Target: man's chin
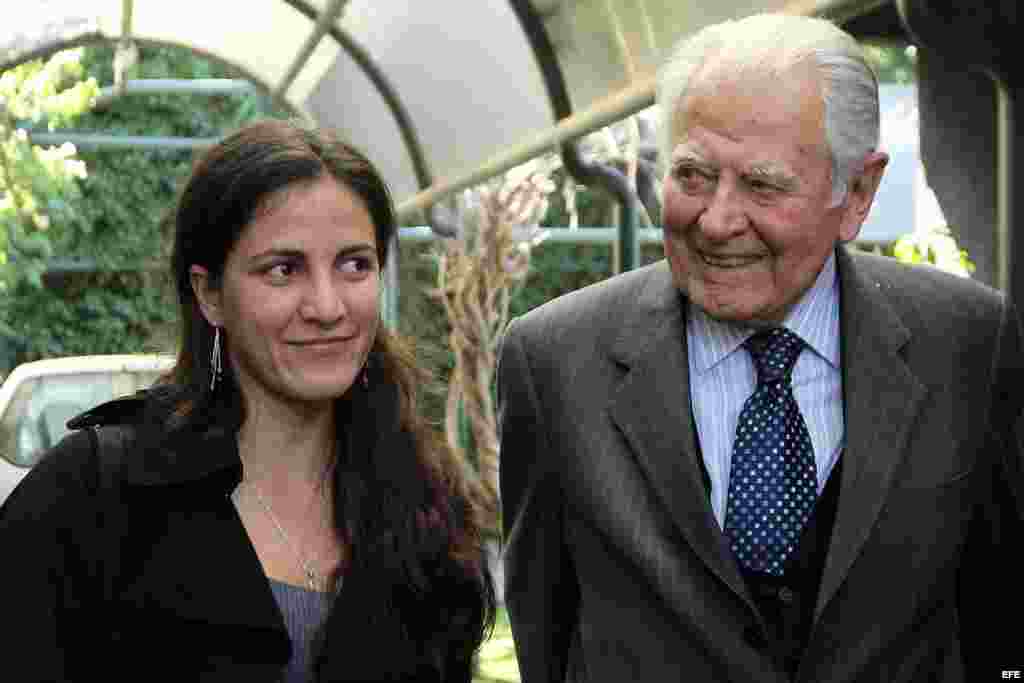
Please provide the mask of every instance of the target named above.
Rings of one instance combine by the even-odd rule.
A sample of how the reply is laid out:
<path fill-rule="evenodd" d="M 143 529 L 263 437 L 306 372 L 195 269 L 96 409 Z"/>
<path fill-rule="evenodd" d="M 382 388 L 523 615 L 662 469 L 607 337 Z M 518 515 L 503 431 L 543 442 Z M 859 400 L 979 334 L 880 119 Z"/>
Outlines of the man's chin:
<path fill-rule="evenodd" d="M 691 302 L 703 311 L 708 317 L 720 322 L 750 327 L 769 327 L 778 325 L 782 320 L 784 316 L 778 315 L 768 307 L 760 306 L 753 306 L 746 302 L 714 300 L 691 300 Z"/>

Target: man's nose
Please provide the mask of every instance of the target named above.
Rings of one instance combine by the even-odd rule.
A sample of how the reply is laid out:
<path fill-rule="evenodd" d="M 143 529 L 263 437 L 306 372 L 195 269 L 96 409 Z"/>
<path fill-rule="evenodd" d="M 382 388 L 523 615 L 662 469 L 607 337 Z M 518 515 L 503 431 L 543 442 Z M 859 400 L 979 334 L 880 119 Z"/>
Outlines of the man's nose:
<path fill-rule="evenodd" d="M 300 308 L 300 313 L 304 319 L 324 325 L 333 324 L 342 318 L 347 310 L 344 301 L 343 283 L 335 272 L 315 274 L 311 277 Z"/>
<path fill-rule="evenodd" d="M 748 226 L 748 219 L 745 211 L 744 200 L 734 179 L 722 176 L 719 180 L 714 192 L 702 214 L 698 218 L 698 225 L 704 237 L 713 241 L 726 241 L 744 232 Z"/>

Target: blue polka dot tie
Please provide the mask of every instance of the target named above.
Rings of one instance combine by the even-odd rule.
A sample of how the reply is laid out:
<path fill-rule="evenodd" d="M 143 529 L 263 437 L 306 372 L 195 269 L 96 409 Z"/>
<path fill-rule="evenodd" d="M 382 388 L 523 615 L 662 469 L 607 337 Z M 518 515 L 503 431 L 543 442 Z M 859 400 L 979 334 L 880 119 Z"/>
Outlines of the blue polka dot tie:
<path fill-rule="evenodd" d="M 778 576 L 782 575 L 785 562 L 797 546 L 802 529 L 811 515 L 817 495 L 816 467 L 809 433 L 793 394 L 790 373 L 805 344 L 798 336 L 782 327 L 752 335 L 744 344 L 752 358 L 758 374 L 757 386 L 742 408 L 738 422 L 732 457 L 725 522 L 725 531 L 737 560 L 747 569 Z"/>

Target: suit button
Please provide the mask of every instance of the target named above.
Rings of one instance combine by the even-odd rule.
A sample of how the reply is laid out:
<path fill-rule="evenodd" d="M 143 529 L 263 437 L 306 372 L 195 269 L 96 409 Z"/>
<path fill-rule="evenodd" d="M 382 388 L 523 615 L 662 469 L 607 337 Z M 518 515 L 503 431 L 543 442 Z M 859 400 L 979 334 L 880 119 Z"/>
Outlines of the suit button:
<path fill-rule="evenodd" d="M 792 604 L 795 598 L 795 593 L 791 588 L 783 586 L 784 587 L 779 588 L 777 595 L 780 601 L 787 605 Z"/>
<path fill-rule="evenodd" d="M 758 626 L 754 625 L 744 628 L 743 637 L 746 642 L 754 648 L 758 650 L 763 650 L 767 648 L 767 640 Z"/>

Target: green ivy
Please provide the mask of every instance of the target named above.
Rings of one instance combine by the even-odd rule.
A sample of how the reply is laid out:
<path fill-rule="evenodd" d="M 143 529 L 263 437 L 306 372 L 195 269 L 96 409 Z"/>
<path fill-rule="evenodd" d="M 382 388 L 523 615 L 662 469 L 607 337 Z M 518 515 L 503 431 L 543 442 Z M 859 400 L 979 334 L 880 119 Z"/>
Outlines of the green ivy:
<path fill-rule="evenodd" d="M 69 146 L 48 150 L 30 145 L 19 127 L 32 130 L 70 128 L 76 131 L 126 135 L 200 137 L 219 137 L 256 118 L 288 116 L 259 93 L 220 95 L 127 95 L 100 109 L 87 109 L 101 85 L 113 84 L 113 45 L 98 44 L 56 55 L 47 62 L 30 62 L 0 74 L 0 99 L 7 104 L 8 132 L 0 128 L 0 141 L 16 169 L 9 187 L 0 187 L 0 373 L 26 360 L 52 356 L 173 349 L 176 308 L 164 271 L 169 250 L 168 217 L 178 191 L 194 160 L 189 150 L 104 148 L 75 150 Z M 138 63 L 129 70 L 127 78 L 239 78 L 237 71 L 176 46 L 140 45 Z M 54 270 L 58 264 L 95 263 L 93 271 Z"/>
<path fill-rule="evenodd" d="M 970 259 L 967 251 L 960 248 L 950 230 L 945 225 L 928 231 L 904 235 L 883 250 L 884 254 L 895 258 L 901 262 L 913 264 L 929 264 L 951 273 L 966 277 L 974 273 L 976 266 Z"/>

